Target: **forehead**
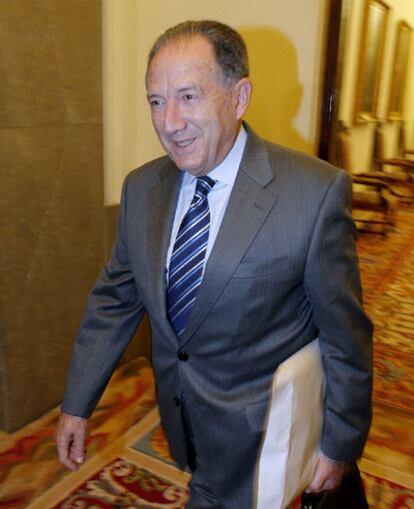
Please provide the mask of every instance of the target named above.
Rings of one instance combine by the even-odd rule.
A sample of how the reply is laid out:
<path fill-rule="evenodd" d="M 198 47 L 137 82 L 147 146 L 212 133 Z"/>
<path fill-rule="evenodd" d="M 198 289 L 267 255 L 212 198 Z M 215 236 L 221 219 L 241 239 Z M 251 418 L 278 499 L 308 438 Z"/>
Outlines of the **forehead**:
<path fill-rule="evenodd" d="M 165 79 L 166 74 L 177 77 L 182 77 L 189 74 L 203 74 L 205 79 L 209 75 L 213 77 L 218 69 L 213 49 L 208 40 L 205 37 L 198 35 L 184 37 L 170 41 L 163 47 L 158 52 L 154 57 L 148 69 L 148 82 L 159 79 Z"/>

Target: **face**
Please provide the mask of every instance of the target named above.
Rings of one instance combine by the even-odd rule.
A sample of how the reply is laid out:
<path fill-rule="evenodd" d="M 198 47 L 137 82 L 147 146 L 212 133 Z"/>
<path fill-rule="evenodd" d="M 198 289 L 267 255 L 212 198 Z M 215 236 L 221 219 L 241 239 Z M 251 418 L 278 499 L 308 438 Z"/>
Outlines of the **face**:
<path fill-rule="evenodd" d="M 187 171 L 195 176 L 206 175 L 222 161 L 231 149 L 237 135 L 242 117 L 248 105 L 251 88 L 250 82 L 246 77 L 232 85 L 226 86 L 222 83 L 221 74 L 209 42 L 203 37 L 198 35 L 183 40 L 171 41 L 158 52 L 150 64 L 147 75 L 147 91 L 153 125 L 163 147 L 179 169 Z"/>

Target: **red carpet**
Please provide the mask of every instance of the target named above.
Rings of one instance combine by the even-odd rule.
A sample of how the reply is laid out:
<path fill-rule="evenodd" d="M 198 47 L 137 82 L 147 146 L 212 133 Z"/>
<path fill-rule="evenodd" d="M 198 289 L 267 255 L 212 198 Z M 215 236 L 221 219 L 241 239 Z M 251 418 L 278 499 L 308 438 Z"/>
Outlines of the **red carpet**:
<path fill-rule="evenodd" d="M 368 501 L 371 509 L 414 509 L 414 496 L 413 491 L 399 485 L 366 473 L 362 472 L 362 476 L 364 483 Z"/>
<path fill-rule="evenodd" d="M 105 509 L 122 508 L 129 509 L 136 508 L 143 509 L 158 508 L 179 509 L 183 508 L 187 497 L 187 491 L 175 485 L 153 473 L 134 464 L 122 458 L 115 458 L 113 461 L 91 476 L 89 480 L 72 491 L 64 500 L 55 505 L 52 509 Z"/>
<path fill-rule="evenodd" d="M 183 509 L 187 496 L 187 491 L 150 471 L 122 458 L 115 458 L 112 462 L 105 466 L 95 473 L 84 483 L 75 489 L 65 498 L 50 509 L 136 509 L 164 508 L 175 509 Z M 368 500 L 371 509 L 412 509 L 414 505 L 414 495 L 412 491 L 402 486 L 363 472 L 362 474 Z M 298 509 L 299 505 L 295 503 L 292 509 Z"/>
<path fill-rule="evenodd" d="M 374 401 L 407 411 L 414 414 L 414 355 L 407 353 L 395 348 L 379 344 L 375 346 L 374 361 L 375 372 L 374 391 Z"/>

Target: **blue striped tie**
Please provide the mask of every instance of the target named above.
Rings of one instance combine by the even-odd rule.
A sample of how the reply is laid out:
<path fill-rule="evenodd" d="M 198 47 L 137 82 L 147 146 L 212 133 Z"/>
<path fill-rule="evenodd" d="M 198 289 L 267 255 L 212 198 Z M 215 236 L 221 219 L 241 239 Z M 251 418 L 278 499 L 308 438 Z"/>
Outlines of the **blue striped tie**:
<path fill-rule="evenodd" d="M 202 279 L 204 263 L 209 234 L 210 216 L 207 195 L 216 182 L 207 176 L 197 178 L 196 190 L 190 206 L 179 228 L 173 249 L 169 267 L 169 278 L 167 296 L 168 312 L 171 323 L 178 337 L 184 332 L 191 310 L 195 301 L 197 292 Z"/>

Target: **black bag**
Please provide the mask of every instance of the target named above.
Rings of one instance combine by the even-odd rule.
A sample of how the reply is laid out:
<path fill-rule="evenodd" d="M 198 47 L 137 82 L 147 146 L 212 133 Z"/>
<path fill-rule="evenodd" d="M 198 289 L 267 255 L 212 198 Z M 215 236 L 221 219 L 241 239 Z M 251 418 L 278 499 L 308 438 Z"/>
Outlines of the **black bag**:
<path fill-rule="evenodd" d="M 309 494 L 303 493 L 301 500 L 301 509 L 369 509 L 361 477 L 357 465 L 353 464 L 350 471 L 344 477 L 340 485 L 335 491 L 318 494 Z"/>

